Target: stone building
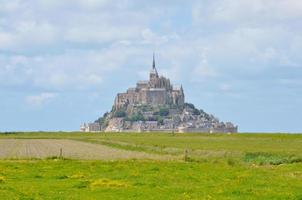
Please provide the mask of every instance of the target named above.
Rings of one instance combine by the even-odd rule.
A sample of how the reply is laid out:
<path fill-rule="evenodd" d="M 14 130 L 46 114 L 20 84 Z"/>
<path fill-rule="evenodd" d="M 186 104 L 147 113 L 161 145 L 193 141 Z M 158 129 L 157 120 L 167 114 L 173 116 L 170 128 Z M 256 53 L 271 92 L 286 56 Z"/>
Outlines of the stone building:
<path fill-rule="evenodd" d="M 129 88 L 126 93 L 120 93 L 116 96 L 114 104 L 114 109 L 117 110 L 127 107 L 129 105 L 144 105 L 144 104 L 157 106 L 164 105 L 171 105 L 180 106 L 184 105 L 185 101 L 184 91 L 182 87 L 174 87 L 170 82 L 170 80 L 162 76 L 159 76 L 155 65 L 155 60 L 153 55 L 153 63 L 152 67 L 148 81 L 138 81 L 135 88 Z"/>
<path fill-rule="evenodd" d="M 95 122 L 93 123 L 86 123 L 88 124 L 84 123 L 85 124 L 81 125 L 80 130 L 82 132 L 97 132 L 101 131 L 101 128 L 100 123 Z"/>

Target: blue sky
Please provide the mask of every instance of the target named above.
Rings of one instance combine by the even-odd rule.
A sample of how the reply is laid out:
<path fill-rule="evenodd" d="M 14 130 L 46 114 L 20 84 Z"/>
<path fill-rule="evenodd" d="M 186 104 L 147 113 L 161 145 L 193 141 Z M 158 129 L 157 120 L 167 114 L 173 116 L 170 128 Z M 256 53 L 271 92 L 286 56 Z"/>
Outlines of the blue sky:
<path fill-rule="evenodd" d="M 183 84 L 187 101 L 225 121 L 231 121 L 239 125 L 239 130 L 243 132 L 302 132 L 302 1 L 298 0 L 188 0 L 169 0 L 163 1 L 131 0 L 0 0 L 0 131 L 61 130 L 78 130 L 81 123 L 94 120 L 110 109 L 117 92 L 122 92 L 135 85 L 136 81 L 146 79 L 152 63 L 152 54 L 155 50 L 158 72 L 169 77 L 175 85 Z"/>

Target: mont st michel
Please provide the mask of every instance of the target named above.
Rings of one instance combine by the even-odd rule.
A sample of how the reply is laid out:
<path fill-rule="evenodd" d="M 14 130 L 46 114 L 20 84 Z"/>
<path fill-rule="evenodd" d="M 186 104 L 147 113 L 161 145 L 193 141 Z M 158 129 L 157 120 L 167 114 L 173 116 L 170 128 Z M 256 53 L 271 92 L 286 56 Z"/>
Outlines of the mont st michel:
<path fill-rule="evenodd" d="M 153 55 L 153 61 L 151 70 L 149 76 L 149 80 L 137 82 L 136 87 L 130 88 L 124 93 L 119 93 L 117 94 L 111 111 L 106 113 L 94 122 L 81 125 L 80 130 L 84 132 L 95 132 L 99 131 L 112 132 L 150 132 L 154 131 L 163 132 L 178 132 L 182 133 L 189 132 L 212 133 L 237 133 L 238 127 L 229 122 L 222 122 L 212 115 L 207 113 L 201 109 L 197 109 L 194 104 L 186 103 L 184 90 L 182 86 L 173 86 L 169 79 L 163 76 L 160 76 L 156 67 L 154 53 Z"/>
<path fill-rule="evenodd" d="M 302 0 L 193 0 L 189 1 L 107 0 L 0 0 L 0 194 L 0 200 L 26 199 L 57 200 L 221 200 L 302 200 L 302 23 Z"/>

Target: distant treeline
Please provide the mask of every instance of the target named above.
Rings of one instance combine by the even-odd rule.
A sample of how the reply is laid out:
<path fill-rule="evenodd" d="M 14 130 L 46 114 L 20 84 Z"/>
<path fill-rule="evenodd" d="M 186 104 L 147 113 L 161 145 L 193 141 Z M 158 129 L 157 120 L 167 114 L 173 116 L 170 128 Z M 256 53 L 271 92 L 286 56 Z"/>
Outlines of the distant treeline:
<path fill-rule="evenodd" d="M 0 132 L 0 134 L 7 134 L 5 135 L 12 134 L 19 134 L 21 132 Z"/>

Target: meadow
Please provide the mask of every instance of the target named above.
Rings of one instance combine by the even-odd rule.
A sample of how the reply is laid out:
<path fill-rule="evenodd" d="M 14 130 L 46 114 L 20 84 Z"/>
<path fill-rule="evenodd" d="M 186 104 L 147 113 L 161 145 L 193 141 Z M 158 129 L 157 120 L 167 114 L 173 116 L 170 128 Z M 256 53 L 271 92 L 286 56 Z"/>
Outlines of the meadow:
<path fill-rule="evenodd" d="M 38 132 L 40 133 L 0 133 L 0 199 L 281 199 L 302 200 L 302 134 L 296 134 L 187 134 L 153 133 L 63 133 Z M 63 155 L 59 150 L 63 148 Z"/>

